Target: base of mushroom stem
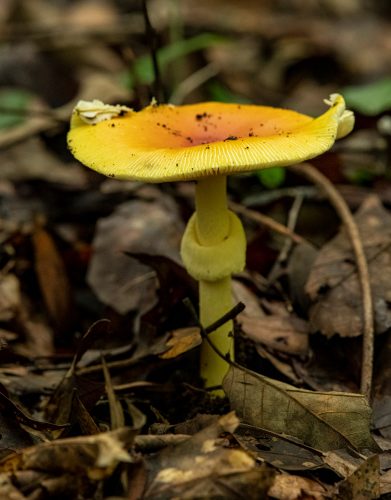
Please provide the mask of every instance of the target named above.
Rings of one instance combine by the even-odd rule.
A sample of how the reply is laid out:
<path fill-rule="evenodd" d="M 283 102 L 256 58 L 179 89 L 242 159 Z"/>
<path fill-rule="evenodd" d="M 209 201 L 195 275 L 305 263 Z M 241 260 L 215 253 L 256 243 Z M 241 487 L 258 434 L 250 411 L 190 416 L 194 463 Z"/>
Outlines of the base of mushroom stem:
<path fill-rule="evenodd" d="M 231 276 L 229 276 L 220 280 L 212 282 L 206 281 L 200 281 L 199 285 L 200 307 L 200 319 L 201 323 L 205 328 L 219 319 L 233 307 Z M 228 362 L 219 355 L 205 339 L 201 345 L 200 370 L 200 375 L 204 379 L 206 388 L 211 387 L 221 386 L 224 378 L 229 368 Z M 229 359 L 234 359 L 234 349 L 233 322 L 230 320 L 208 335 L 211 342 L 223 356 L 229 355 Z M 224 392 L 222 390 L 214 390 L 212 394 L 224 396 Z"/>

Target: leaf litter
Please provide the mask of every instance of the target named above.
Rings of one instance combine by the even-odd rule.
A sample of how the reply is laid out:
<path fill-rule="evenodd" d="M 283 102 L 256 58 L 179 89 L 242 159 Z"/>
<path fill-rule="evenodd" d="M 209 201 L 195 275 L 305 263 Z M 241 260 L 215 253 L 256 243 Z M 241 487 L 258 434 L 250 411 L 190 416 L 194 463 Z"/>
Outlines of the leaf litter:
<path fill-rule="evenodd" d="M 237 209 L 244 217 L 251 250 L 246 272 L 236 277 L 236 298 L 247 306 L 236 318 L 238 365 L 232 365 L 226 381 L 227 399 L 217 400 L 205 392 L 198 376 L 197 348 L 204 333 L 182 302 L 187 297 L 197 302 L 197 289 L 180 264 L 178 249 L 183 226 L 192 209 L 184 186 L 147 187 L 136 183 L 118 185 L 82 168 L 65 152 L 64 141 L 69 115 L 76 101 L 104 96 L 105 101 L 126 103 L 137 108 L 150 102 L 150 69 L 140 7 L 127 8 L 123 2 L 36 2 L 20 1 L 17 9 L 7 0 L 0 14 L 0 38 L 5 42 L 0 53 L 0 95 L 13 94 L 0 105 L 11 108 L 0 119 L 0 156 L 2 167 L 0 186 L 0 397 L 1 409 L 0 498 L 272 498 L 276 499 L 317 498 L 368 499 L 391 493 L 389 352 L 389 205 L 387 170 L 389 143 L 383 124 L 389 112 L 385 98 L 379 116 L 357 115 L 358 130 L 336 150 L 317 161 L 316 166 L 332 178 L 352 208 L 362 201 L 356 217 L 369 265 L 376 322 L 376 372 L 371 407 L 364 397 L 355 393 L 360 370 L 361 300 L 353 255 L 343 227 L 334 239 L 326 241 L 336 224 L 312 187 L 299 186 L 289 173 L 280 189 L 267 193 L 253 177 L 233 178 L 230 188 Z M 348 83 L 357 87 L 378 77 L 385 83 L 389 36 L 384 4 L 364 8 L 360 0 L 341 5 L 326 1 L 321 10 L 314 4 L 280 2 L 254 7 L 254 2 L 217 2 L 218 18 L 208 2 L 185 0 L 168 16 L 167 2 L 149 2 L 150 13 L 161 41 L 171 51 L 169 61 L 161 51 L 165 86 L 188 102 L 207 99 L 270 103 L 316 113 L 321 99 Z M 280 223 L 289 220 L 288 190 L 296 197 L 305 193 L 294 234 Z M 194 90 L 177 84 L 188 82 L 202 63 L 214 68 L 213 77 Z M 269 276 L 287 237 L 294 242 L 271 283 L 261 276 Z M 326 227 L 309 215 L 316 203 Z M 375 107 L 370 102 L 358 111 L 374 113 Z M 193 39 L 180 38 L 181 29 L 194 33 Z M 383 199 L 383 207 L 375 196 L 362 200 L 369 191 Z M 250 217 L 261 205 L 264 217 Z M 277 216 L 280 224 L 270 223 L 270 215 Z M 253 199 L 252 211 L 243 205 Z"/>

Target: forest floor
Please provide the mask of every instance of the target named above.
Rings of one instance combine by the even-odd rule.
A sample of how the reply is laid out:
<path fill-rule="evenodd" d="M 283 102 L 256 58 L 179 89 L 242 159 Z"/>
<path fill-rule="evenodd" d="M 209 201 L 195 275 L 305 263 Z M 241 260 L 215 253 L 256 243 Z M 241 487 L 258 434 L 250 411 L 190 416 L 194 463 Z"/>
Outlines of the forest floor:
<path fill-rule="evenodd" d="M 147 4 L 134 0 L 3 0 L 0 12 L 0 498 L 5 500 L 84 499 L 354 499 L 391 498 L 391 13 L 389 1 L 273 0 L 150 0 Z M 78 163 L 66 146 L 72 110 L 78 101 L 98 99 L 111 104 L 121 103 L 138 111 L 155 99 L 177 105 L 208 101 L 276 106 L 318 117 L 327 109 L 323 101 L 335 92 L 343 95 L 357 122 L 352 133 L 310 163 L 234 176 L 228 179 L 230 207 L 243 220 L 248 244 L 245 270 L 232 278 L 235 307 L 229 314 L 235 325 L 235 362 L 230 362 L 221 398 L 205 388 L 199 373 L 199 347 L 206 335 L 197 318 L 198 286 L 182 266 L 179 249 L 184 228 L 194 209 L 194 184 L 190 182 L 147 183 L 106 178 Z"/>

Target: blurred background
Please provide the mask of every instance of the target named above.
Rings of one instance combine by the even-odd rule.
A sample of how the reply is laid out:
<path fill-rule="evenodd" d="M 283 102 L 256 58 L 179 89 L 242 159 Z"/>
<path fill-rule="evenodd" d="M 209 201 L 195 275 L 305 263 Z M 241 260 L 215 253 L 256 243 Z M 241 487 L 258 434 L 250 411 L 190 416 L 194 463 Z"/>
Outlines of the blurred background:
<path fill-rule="evenodd" d="M 123 255 L 124 250 L 159 253 L 179 263 L 178 247 L 184 223 L 192 211 L 191 185 L 177 184 L 156 187 L 105 179 L 81 165 L 67 151 L 66 139 L 71 111 L 79 99 L 125 104 L 139 110 L 153 99 L 178 104 L 209 100 L 282 106 L 317 116 L 325 110 L 323 100 L 336 91 L 343 94 L 356 115 L 356 131 L 314 162 L 339 188 L 352 209 L 356 209 L 368 194 L 376 192 L 386 206 L 391 206 L 390 174 L 391 116 L 391 3 L 386 0 L 148 0 L 2 0 L 0 9 L 0 261 L 4 276 L 0 307 L 4 343 L 13 345 L 18 352 L 35 356 L 53 354 L 55 344 L 67 347 L 95 320 L 105 315 L 129 323 L 131 332 L 137 332 L 137 321 L 156 299 L 156 273 L 148 267 Z M 294 198 L 305 194 L 307 201 L 296 221 L 298 232 L 319 247 L 335 234 L 340 224 L 334 212 L 310 185 L 291 192 L 298 180 L 285 170 L 272 169 L 252 175 L 233 177 L 229 185 L 231 197 L 245 207 L 256 208 L 285 223 Z M 259 224 L 246 220 L 249 243 L 247 261 L 253 287 L 259 276 L 270 274 L 282 242 Z M 162 317 L 151 316 L 148 323 L 156 329 Z"/>

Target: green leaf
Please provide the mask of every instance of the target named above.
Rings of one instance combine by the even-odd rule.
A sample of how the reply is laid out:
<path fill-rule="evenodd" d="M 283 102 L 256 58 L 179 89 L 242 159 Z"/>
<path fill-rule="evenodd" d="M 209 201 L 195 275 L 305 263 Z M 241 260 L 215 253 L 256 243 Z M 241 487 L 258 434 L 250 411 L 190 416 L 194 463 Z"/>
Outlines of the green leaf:
<path fill-rule="evenodd" d="M 13 127 L 22 123 L 25 119 L 24 113 L 32 96 L 26 91 L 18 89 L 5 89 L 0 91 L 0 129 L 5 129 Z"/>
<path fill-rule="evenodd" d="M 286 170 L 282 167 L 273 167 L 275 168 L 270 168 L 259 170 L 255 173 L 263 186 L 269 189 L 274 189 L 280 187 L 284 183 L 286 175 Z"/>
<path fill-rule="evenodd" d="M 345 99 L 348 107 L 365 115 L 374 116 L 391 109 L 391 77 L 387 77 L 369 84 L 356 86 L 349 86 L 342 90 Z"/>
<path fill-rule="evenodd" d="M 161 72 L 164 71 L 168 64 L 191 53 L 207 48 L 211 46 L 227 42 L 229 38 L 212 34 L 204 33 L 188 39 L 181 39 L 172 44 L 163 47 L 157 51 L 157 58 Z M 134 71 L 126 73 L 124 78 L 124 82 L 127 87 L 131 88 L 137 83 L 148 85 L 152 83 L 154 79 L 154 73 L 151 56 L 147 54 L 137 59 L 132 69 Z"/>

